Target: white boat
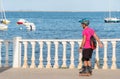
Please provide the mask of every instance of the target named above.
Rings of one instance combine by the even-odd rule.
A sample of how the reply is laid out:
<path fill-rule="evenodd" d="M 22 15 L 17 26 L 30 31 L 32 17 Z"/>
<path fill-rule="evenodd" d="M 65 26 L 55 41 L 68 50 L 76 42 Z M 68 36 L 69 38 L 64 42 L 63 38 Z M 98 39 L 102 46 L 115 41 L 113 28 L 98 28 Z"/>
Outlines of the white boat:
<path fill-rule="evenodd" d="M 9 20 L 5 19 L 1 19 L 0 22 L 4 24 L 9 24 L 11 22 Z"/>
<path fill-rule="evenodd" d="M 104 19 L 105 23 L 119 23 L 120 21 L 120 19 L 116 18 L 108 17 L 110 18 L 106 18 Z"/>
<path fill-rule="evenodd" d="M 8 29 L 8 26 L 4 24 L 0 24 L 0 30 L 2 30 L 3 31 Z"/>
<path fill-rule="evenodd" d="M 34 23 L 24 23 L 24 24 L 26 27 L 28 31 L 35 31 L 36 29 L 36 27 Z"/>
<path fill-rule="evenodd" d="M 17 22 L 18 25 L 24 25 L 27 29 L 29 31 L 35 31 L 36 27 L 34 23 L 28 22 L 27 20 L 23 19 L 19 19 Z M 22 29 L 22 28 L 21 27 L 21 29 Z"/>
<path fill-rule="evenodd" d="M 106 23 L 119 23 L 120 22 L 120 18 L 114 17 L 112 17 L 110 7 L 110 0 L 109 3 L 109 13 L 108 11 L 109 15 L 106 19 L 105 17 L 104 22 Z"/>
<path fill-rule="evenodd" d="M 25 24 L 23 23 L 27 23 L 29 22 L 24 19 L 19 19 L 17 22 L 18 25 Z"/>
<path fill-rule="evenodd" d="M 5 11 L 4 10 L 2 0 L 0 0 L 0 10 L 1 14 L 0 19 L 0 30 L 7 30 L 8 26 L 7 25 L 8 23 L 9 25 L 10 21 L 6 19 Z"/>

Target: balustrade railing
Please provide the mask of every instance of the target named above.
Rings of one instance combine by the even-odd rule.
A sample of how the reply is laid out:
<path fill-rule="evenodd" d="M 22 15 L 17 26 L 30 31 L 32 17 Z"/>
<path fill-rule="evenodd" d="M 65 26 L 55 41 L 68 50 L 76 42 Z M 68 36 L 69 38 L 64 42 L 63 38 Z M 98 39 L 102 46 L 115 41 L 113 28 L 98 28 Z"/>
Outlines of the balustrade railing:
<path fill-rule="evenodd" d="M 82 66 L 82 62 L 81 57 L 82 59 L 82 54 L 78 52 L 78 49 L 81 43 L 81 40 L 77 39 L 23 39 L 20 37 L 16 37 L 12 40 L 14 41 L 10 41 L 0 40 L 0 67 L 8 67 L 11 63 L 11 67 L 16 68 L 20 67 L 25 68 L 81 68 Z M 120 39 L 101 39 L 101 40 L 103 43 L 104 47 L 103 48 L 99 48 L 98 45 L 95 51 L 94 49 L 94 54 L 93 58 L 94 62 L 93 67 L 96 69 L 102 68 L 103 69 L 109 69 L 107 68 L 113 69 L 117 69 L 117 62 L 119 62 L 120 62 L 119 60 L 117 61 L 118 57 L 120 57 L 119 51 L 119 49 Z M 119 56 L 115 56 L 118 54 Z M 13 50 L 11 48 L 12 46 Z M 11 42 L 11 47 L 10 45 Z M 10 57 L 11 56 L 13 57 Z M 10 61 L 11 60 L 13 61 Z M 110 62 L 112 63 L 109 63 Z M 119 63 L 118 64 L 119 66 Z"/>

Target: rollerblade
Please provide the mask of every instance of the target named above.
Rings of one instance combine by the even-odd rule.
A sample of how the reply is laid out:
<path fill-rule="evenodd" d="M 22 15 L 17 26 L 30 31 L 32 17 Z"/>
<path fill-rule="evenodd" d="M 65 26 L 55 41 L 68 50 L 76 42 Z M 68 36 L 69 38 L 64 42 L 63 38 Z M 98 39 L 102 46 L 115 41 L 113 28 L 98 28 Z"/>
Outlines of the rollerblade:
<path fill-rule="evenodd" d="M 90 66 L 88 66 L 88 70 L 90 74 L 91 76 L 92 74 L 92 67 Z"/>
<path fill-rule="evenodd" d="M 90 76 L 91 75 L 89 69 L 89 68 L 84 66 L 80 72 L 79 71 L 79 76 Z"/>

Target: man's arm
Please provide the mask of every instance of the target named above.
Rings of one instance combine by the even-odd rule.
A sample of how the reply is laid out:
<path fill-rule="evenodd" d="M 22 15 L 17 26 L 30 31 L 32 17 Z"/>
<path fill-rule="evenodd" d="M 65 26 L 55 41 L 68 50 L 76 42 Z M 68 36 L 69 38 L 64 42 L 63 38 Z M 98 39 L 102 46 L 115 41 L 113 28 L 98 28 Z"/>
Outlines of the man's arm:
<path fill-rule="evenodd" d="M 86 36 L 84 35 L 83 34 L 82 42 L 79 49 L 79 52 L 82 52 L 82 48 L 83 48 L 86 40 Z"/>
<path fill-rule="evenodd" d="M 86 36 L 84 35 L 82 39 L 82 42 L 80 47 L 82 47 L 83 48 L 86 40 Z"/>

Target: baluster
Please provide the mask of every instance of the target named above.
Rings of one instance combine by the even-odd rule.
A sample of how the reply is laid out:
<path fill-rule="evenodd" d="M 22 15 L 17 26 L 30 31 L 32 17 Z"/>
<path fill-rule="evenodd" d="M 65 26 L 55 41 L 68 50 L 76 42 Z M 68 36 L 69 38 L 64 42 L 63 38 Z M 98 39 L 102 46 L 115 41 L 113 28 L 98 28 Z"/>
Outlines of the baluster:
<path fill-rule="evenodd" d="M 112 64 L 111 69 L 116 69 L 117 68 L 116 65 L 116 52 L 115 54 L 116 50 L 116 41 L 113 41 L 112 44 L 113 49 L 112 58 Z"/>
<path fill-rule="evenodd" d="M 50 61 L 51 59 L 50 54 L 51 42 L 46 42 L 48 47 L 48 51 L 47 62 L 48 60 L 46 67 L 47 68 L 51 68 L 51 64 Z"/>
<path fill-rule="evenodd" d="M 55 63 L 54 68 L 58 68 L 59 67 L 58 62 L 58 45 L 59 43 L 58 42 L 54 42 L 55 46 Z"/>
<path fill-rule="evenodd" d="M 99 55 L 98 51 L 99 47 L 97 43 L 96 54 L 95 61 L 95 65 L 94 69 L 98 69 L 99 67 Z"/>
<path fill-rule="evenodd" d="M 24 46 L 24 59 L 23 68 L 28 68 L 27 59 L 27 47 L 28 43 L 27 42 L 23 42 Z"/>
<path fill-rule="evenodd" d="M 18 52 L 19 50 L 18 56 L 20 56 L 18 59 L 19 61 L 20 59 L 19 66 L 20 68 L 21 66 L 21 55 L 22 53 L 21 54 L 22 47 L 21 49 L 22 43 L 20 41 L 19 45 L 19 49 Z"/>
<path fill-rule="evenodd" d="M 82 68 L 82 52 L 79 52 L 79 59 L 78 69 Z M 78 42 L 80 48 L 80 46 L 81 42 Z M 78 50 L 79 51 L 79 47 Z"/>
<path fill-rule="evenodd" d="M 74 68 L 74 42 L 70 42 L 71 46 L 71 61 L 70 68 Z"/>
<path fill-rule="evenodd" d="M 2 58 L 1 53 L 1 47 L 2 43 L 0 41 L 0 67 L 2 67 L 2 63 L 1 62 Z"/>
<path fill-rule="evenodd" d="M 107 41 L 103 42 L 104 44 L 104 59 L 103 57 L 104 60 L 103 69 L 107 69 L 108 68 L 107 61 Z"/>
<path fill-rule="evenodd" d="M 40 48 L 40 52 L 39 63 L 38 68 L 43 68 L 43 42 L 39 42 Z"/>
<path fill-rule="evenodd" d="M 67 67 L 66 64 L 66 45 L 67 43 L 66 42 L 62 42 L 63 46 L 63 62 L 62 67 Z"/>
<path fill-rule="evenodd" d="M 9 45 L 8 41 L 5 41 L 6 51 L 6 58 L 5 67 L 9 67 L 8 60 L 8 45 Z"/>
<path fill-rule="evenodd" d="M 32 56 L 31 60 L 32 62 L 30 68 L 36 68 L 35 63 L 35 42 L 30 42 L 32 46 Z"/>

